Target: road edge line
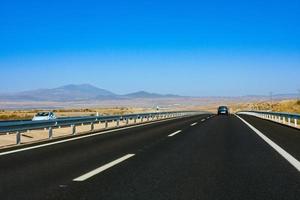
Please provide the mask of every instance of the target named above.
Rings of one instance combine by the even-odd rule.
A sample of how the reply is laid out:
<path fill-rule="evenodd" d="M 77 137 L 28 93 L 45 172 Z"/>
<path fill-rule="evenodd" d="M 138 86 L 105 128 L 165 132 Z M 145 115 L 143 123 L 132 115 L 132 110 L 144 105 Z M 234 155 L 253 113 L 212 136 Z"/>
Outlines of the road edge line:
<path fill-rule="evenodd" d="M 300 162 L 290 154 L 274 142 L 266 136 L 260 131 L 253 126 L 241 117 L 235 114 L 233 114 L 243 122 L 259 136 L 268 144 L 276 151 L 285 159 L 294 167 L 300 172 Z"/>
<path fill-rule="evenodd" d="M 26 147 L 18 149 L 0 152 L 0 156 L 2 156 L 16 153 L 40 148 L 49 146 L 78 140 L 90 137 L 92 137 L 108 133 L 120 131 L 134 128 L 139 127 L 145 126 L 158 123 L 170 121 L 182 118 L 187 118 L 192 116 L 185 116 L 183 117 L 166 119 L 145 123 L 138 124 L 130 126 L 126 126 L 109 130 L 99 130 L 99 132 L 95 132 L 95 133 L 80 135 L 82 136 L 73 137 L 66 139 L 59 140 L 54 142 L 50 142 L 50 141 L 44 144 L 40 144 L 28 147 Z"/>

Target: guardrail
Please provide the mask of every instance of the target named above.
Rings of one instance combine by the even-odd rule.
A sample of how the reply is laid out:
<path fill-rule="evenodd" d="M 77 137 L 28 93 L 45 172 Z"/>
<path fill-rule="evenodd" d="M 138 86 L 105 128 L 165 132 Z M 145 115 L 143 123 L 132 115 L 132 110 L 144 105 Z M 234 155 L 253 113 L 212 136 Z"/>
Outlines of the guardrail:
<path fill-rule="evenodd" d="M 21 139 L 22 133 L 27 132 L 33 130 L 39 130 L 41 129 L 48 130 L 48 139 L 53 139 L 53 129 L 61 128 L 66 127 L 71 127 L 71 135 L 76 135 L 76 126 L 81 125 L 90 125 L 90 131 L 95 131 L 95 124 L 99 124 L 104 123 L 104 129 L 108 129 L 108 122 L 116 122 L 116 127 L 120 127 L 120 121 L 125 122 L 125 125 L 129 125 L 129 120 L 133 120 L 133 124 L 136 124 L 138 119 L 140 119 L 140 123 L 145 122 L 152 120 L 156 120 L 168 118 L 181 117 L 189 115 L 195 115 L 203 112 L 191 111 L 179 111 L 175 112 L 163 112 L 147 113 L 131 114 L 125 115 L 103 116 L 79 117 L 66 118 L 62 118 L 54 120 L 42 121 L 12 121 L 0 122 L 0 134 L 16 134 L 16 144 L 21 144 Z"/>
<path fill-rule="evenodd" d="M 272 121 L 283 124 L 297 128 L 300 128 L 298 122 L 300 120 L 300 116 L 299 114 L 287 113 L 277 112 L 259 111 L 241 111 L 237 113 L 240 114 L 245 114 L 255 116 L 264 119 Z"/>

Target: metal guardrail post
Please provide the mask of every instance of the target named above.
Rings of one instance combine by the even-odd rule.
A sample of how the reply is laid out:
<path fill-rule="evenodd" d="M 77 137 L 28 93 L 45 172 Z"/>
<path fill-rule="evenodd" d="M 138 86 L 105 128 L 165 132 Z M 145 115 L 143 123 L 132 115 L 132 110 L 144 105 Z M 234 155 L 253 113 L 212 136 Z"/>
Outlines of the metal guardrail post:
<path fill-rule="evenodd" d="M 54 129 L 64 127 L 71 127 L 70 134 L 75 135 L 78 131 L 76 126 L 80 126 L 82 124 L 87 125 L 91 124 L 91 131 L 95 130 L 95 125 L 100 124 L 105 122 L 105 129 L 109 127 L 108 123 L 117 121 L 116 122 L 119 127 L 121 119 L 127 126 L 130 122 L 131 119 L 136 123 L 148 121 L 152 121 L 156 119 L 162 119 L 187 115 L 191 115 L 195 114 L 191 112 L 184 113 L 186 112 L 155 112 L 151 113 L 143 113 L 131 115 L 115 116 L 88 117 L 82 117 L 82 119 L 78 118 L 71 119 L 63 118 L 59 120 L 51 122 L 23 122 L 20 124 L 16 123 L 16 124 L 12 126 L 10 125 L 6 127 L 5 125 L 1 127 L 4 133 L 9 133 L 11 132 L 15 134 L 17 130 L 18 132 L 16 138 L 16 143 L 21 143 L 21 137 L 23 136 L 20 134 L 28 130 L 39 130 L 43 129 L 47 131 L 48 137 L 50 139 L 52 138 L 54 133 Z"/>
<path fill-rule="evenodd" d="M 71 126 L 71 134 L 74 135 L 76 134 L 76 125 L 74 124 L 72 125 Z"/>
<path fill-rule="evenodd" d="M 21 144 L 21 132 L 17 131 L 16 134 L 16 143 L 17 145 Z"/>
<path fill-rule="evenodd" d="M 91 131 L 95 130 L 94 129 L 94 124 L 95 123 L 91 122 Z"/>
<path fill-rule="evenodd" d="M 52 139 L 53 137 L 53 127 L 49 127 L 48 132 L 48 139 Z"/>
<path fill-rule="evenodd" d="M 299 128 L 299 123 L 300 115 L 295 113 L 290 113 L 274 112 L 256 111 L 245 111 L 244 113 L 258 117 L 266 119 L 272 121 L 282 124 L 295 127 L 295 128 Z M 243 114 L 243 111 L 242 112 Z"/>

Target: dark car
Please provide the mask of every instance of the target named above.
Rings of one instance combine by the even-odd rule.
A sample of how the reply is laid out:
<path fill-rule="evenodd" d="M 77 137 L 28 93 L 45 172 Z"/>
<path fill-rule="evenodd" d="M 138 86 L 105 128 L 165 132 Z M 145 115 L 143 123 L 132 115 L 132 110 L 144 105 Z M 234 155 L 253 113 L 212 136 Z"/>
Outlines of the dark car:
<path fill-rule="evenodd" d="M 218 115 L 229 115 L 229 111 L 228 107 L 224 106 L 220 106 L 218 109 Z"/>

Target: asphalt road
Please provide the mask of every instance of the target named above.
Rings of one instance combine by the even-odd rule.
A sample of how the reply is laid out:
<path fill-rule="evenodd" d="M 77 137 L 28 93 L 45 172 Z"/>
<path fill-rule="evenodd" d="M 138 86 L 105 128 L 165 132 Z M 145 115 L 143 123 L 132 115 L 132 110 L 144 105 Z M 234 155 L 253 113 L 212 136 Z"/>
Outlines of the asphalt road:
<path fill-rule="evenodd" d="M 162 122 L 80 139 L 4 155 L 0 153 L 0 200 L 9 199 L 118 199 L 124 200 L 139 199 L 180 199 L 184 200 L 199 199 L 203 200 L 210 199 L 260 199 L 264 200 L 275 199 L 299 199 L 300 193 L 300 172 L 272 147 L 236 116 L 211 116 L 207 114 Z M 241 117 L 290 154 L 296 159 L 300 159 L 300 131 L 264 120 L 253 117 L 241 115 Z"/>

